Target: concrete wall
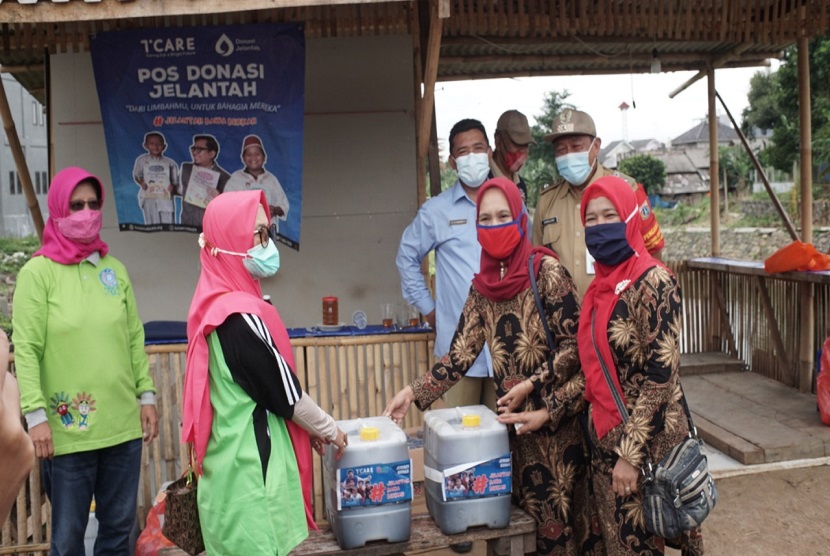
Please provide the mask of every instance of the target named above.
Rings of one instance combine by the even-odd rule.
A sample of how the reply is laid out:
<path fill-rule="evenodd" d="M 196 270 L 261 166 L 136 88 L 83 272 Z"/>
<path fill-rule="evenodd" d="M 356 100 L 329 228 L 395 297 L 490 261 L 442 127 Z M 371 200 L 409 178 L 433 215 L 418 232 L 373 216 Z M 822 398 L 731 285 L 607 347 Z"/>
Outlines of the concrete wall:
<path fill-rule="evenodd" d="M 32 181 L 37 193 L 38 180 L 40 180 L 40 191 L 37 195 L 45 215 L 46 211 L 46 185 L 48 181 L 48 158 L 46 117 L 43 113 L 43 106 L 9 74 L 2 74 L 2 84 L 6 93 L 18 137 L 22 146 Z M 0 235 L 5 236 L 24 237 L 35 233 L 34 225 L 28 210 L 25 195 L 21 190 L 18 194 L 16 186 L 19 177 L 6 134 L 2 133 L 3 140 L 0 144 Z M 9 187 L 13 180 L 15 185 L 14 194 Z"/>
<path fill-rule="evenodd" d="M 321 297 L 334 294 L 340 298 L 340 320 L 350 321 L 353 310 L 365 310 L 371 322 L 380 322 L 380 302 L 401 300 L 399 277 L 394 262 L 400 235 L 416 212 L 414 86 L 410 37 L 378 37 L 311 40 L 307 42 L 303 194 L 303 210 L 300 253 L 280 245 L 281 269 L 276 277 L 263 282 L 263 293 L 270 294 L 288 327 L 305 326 L 321 323 Z M 114 205 L 105 206 L 103 239 L 109 243 L 112 254 L 121 259 L 130 271 L 142 320 L 185 320 L 199 272 L 196 234 L 118 232 Z M 85 167 L 109 183 L 110 176 L 90 55 L 85 54 L 56 54 L 51 59 L 53 148 L 56 170 L 72 164 Z"/>

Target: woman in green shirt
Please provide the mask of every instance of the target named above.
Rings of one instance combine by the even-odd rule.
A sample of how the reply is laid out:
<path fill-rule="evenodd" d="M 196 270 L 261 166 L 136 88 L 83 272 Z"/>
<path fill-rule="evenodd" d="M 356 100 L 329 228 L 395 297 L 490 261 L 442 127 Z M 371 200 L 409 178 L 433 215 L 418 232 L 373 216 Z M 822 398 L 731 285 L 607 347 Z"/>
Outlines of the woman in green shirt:
<path fill-rule="evenodd" d="M 43 246 L 19 272 L 14 299 L 13 316 L 15 363 L 21 390 L 21 405 L 41 468 L 44 488 L 52 504 L 51 555 L 82 554 L 90 504 L 94 495 L 99 529 L 95 553 L 128 554 L 130 533 L 135 523 L 142 436 L 148 444 L 159 434 L 153 385 L 144 348 L 144 332 L 137 311 L 130 279 L 122 263 L 108 254 L 108 246 L 100 238 L 104 192 L 100 179 L 79 167 L 68 167 L 54 176 L 48 195 L 49 218 L 44 231 Z"/>

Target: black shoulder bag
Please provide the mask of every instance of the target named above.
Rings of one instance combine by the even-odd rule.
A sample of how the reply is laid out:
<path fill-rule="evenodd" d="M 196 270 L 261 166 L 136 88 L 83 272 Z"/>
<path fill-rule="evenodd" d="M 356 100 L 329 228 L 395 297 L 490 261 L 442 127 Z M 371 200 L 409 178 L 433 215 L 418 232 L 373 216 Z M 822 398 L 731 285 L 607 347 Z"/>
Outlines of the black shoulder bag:
<path fill-rule="evenodd" d="M 681 385 L 681 402 L 687 417 L 689 426 L 689 435 L 676 446 L 655 466 L 647 458 L 644 469 L 643 502 L 646 530 L 660 537 L 672 538 L 701 525 L 717 503 L 717 489 L 713 478 L 709 472 L 707 458 L 702 452 L 702 442 L 698 437 Z M 628 421 L 628 411 L 619 393 L 615 387 L 608 368 L 603 360 L 596 341 L 594 310 L 591 320 L 591 336 L 596 355 L 616 405 L 624 422 Z"/>

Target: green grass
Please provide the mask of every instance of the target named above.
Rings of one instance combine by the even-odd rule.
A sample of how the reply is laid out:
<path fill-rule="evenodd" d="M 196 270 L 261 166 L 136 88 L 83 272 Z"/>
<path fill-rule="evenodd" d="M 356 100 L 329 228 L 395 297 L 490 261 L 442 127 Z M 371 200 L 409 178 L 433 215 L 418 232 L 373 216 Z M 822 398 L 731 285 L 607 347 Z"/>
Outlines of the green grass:
<path fill-rule="evenodd" d="M 655 208 L 654 213 L 661 227 L 665 228 L 669 227 L 690 226 L 707 225 L 709 221 L 709 201 L 707 197 L 697 203 L 690 205 L 683 203 L 678 203 L 673 209 L 665 209 Z"/>
<path fill-rule="evenodd" d="M 4 300 L 11 300 L 17 274 L 22 266 L 30 259 L 32 254 L 40 247 L 40 243 L 36 235 L 25 238 L 0 238 L 0 303 Z M 0 328 L 10 335 L 12 331 L 10 305 L 9 303 L 8 309 L 0 310 Z"/>

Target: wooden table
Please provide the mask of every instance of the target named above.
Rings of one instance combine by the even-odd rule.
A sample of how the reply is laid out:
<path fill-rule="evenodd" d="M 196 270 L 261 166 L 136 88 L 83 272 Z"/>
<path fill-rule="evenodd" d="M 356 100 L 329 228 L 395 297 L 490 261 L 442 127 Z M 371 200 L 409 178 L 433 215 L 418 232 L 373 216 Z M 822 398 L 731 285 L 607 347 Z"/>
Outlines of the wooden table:
<path fill-rule="evenodd" d="M 489 529 L 485 527 L 470 528 L 464 533 L 449 536 L 442 533 L 431 517 L 427 514 L 413 515 L 410 541 L 399 543 L 390 543 L 382 541 L 371 542 L 360 548 L 345 550 L 340 548 L 328 526 L 322 526 L 319 532 L 312 532 L 306 540 L 290 553 L 290 556 L 324 556 L 328 555 L 381 556 L 397 555 L 409 552 L 444 549 L 453 544 L 486 540 L 488 556 L 521 556 L 535 551 L 535 535 L 536 527 L 531 517 L 519 508 L 512 506 L 511 511 L 510 523 L 507 529 Z M 159 556 L 187 556 L 185 552 L 177 548 L 169 548 L 159 551 Z"/>

